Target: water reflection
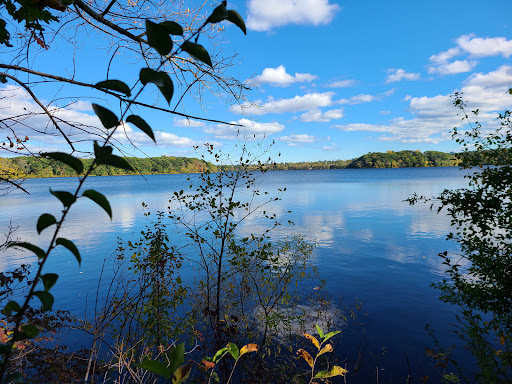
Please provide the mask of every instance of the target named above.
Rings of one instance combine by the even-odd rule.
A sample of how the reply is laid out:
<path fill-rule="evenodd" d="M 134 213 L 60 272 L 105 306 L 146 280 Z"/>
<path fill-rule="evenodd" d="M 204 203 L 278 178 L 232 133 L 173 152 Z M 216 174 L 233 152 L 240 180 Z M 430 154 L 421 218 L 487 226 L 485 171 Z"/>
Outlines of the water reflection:
<path fill-rule="evenodd" d="M 372 336 L 376 345 L 396 348 L 389 356 L 422 354 L 422 347 L 430 341 L 422 330 L 426 322 L 441 326 L 447 345 L 453 340 L 446 327 L 452 320 L 453 312 L 440 304 L 430 284 L 441 279 L 445 273 L 437 254 L 445 250 L 454 250 L 454 245 L 444 241 L 450 226 L 446 216 L 430 211 L 426 205 L 411 206 L 403 200 L 415 193 L 427 196 L 436 195 L 446 188 L 463 187 L 466 182 L 455 168 L 434 169 L 354 170 L 271 172 L 261 178 L 261 188 L 271 192 L 283 187 L 288 188 L 282 200 L 274 202 L 262 209 L 278 216 L 288 211 L 283 222 L 294 221 L 295 225 L 278 227 L 271 235 L 279 239 L 301 233 L 318 244 L 313 258 L 333 297 L 361 298 L 369 315 L 366 321 L 366 332 Z M 83 299 L 87 292 L 94 292 L 104 257 L 115 249 L 118 236 L 127 239 L 138 239 L 141 230 L 153 220 L 157 210 L 168 211 L 170 195 L 175 191 L 188 190 L 187 175 L 148 176 L 146 181 L 139 177 L 109 177 L 93 178 L 87 188 L 95 188 L 109 197 L 114 213 L 113 222 L 101 209 L 89 201 L 79 202 L 66 222 L 64 235 L 77 243 L 82 253 L 83 263 L 80 269 L 67 250 L 56 249 L 48 267 L 61 275 L 56 289 L 57 303 L 79 313 L 83 312 Z M 15 193 L 0 198 L 0 230 L 5 232 L 10 220 L 20 227 L 16 236 L 43 244 L 48 241 L 49 232 L 37 237 L 34 226 L 40 213 L 47 212 L 58 215 L 60 206 L 48 192 L 48 184 L 57 183 L 55 189 L 68 190 L 77 182 L 72 179 L 27 180 L 26 186 L 33 194 L 29 197 Z M 260 234 L 268 229 L 269 221 L 259 214 L 244 220 L 238 228 L 238 235 Z M 0 269 L 5 270 L 25 261 L 34 261 L 34 256 L 10 249 L 0 256 Z M 152 215 L 145 218 L 142 202 L 147 204 Z M 244 213 L 237 212 L 234 219 L 241 219 Z"/>

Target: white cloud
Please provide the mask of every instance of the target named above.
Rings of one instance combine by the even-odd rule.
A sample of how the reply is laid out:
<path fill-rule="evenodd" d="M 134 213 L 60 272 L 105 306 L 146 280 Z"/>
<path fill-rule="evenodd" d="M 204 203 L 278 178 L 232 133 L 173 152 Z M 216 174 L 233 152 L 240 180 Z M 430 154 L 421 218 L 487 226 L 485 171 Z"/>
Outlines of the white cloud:
<path fill-rule="evenodd" d="M 340 119 L 344 116 L 343 109 L 336 109 L 330 110 L 323 112 L 318 109 L 314 109 L 305 113 L 300 116 L 300 120 L 304 122 L 328 122 L 332 120 Z"/>
<path fill-rule="evenodd" d="M 291 24 L 309 24 L 316 25 L 327 24 L 331 22 L 335 14 L 341 8 L 336 4 L 330 4 L 328 0 L 249 0 L 247 5 L 248 9 L 248 16 L 246 20 L 248 28 L 257 31 L 268 31 L 275 27 Z"/>
<path fill-rule="evenodd" d="M 356 81 L 354 80 L 346 79 L 348 80 L 335 81 L 329 84 L 328 87 L 335 88 L 342 88 L 354 86 L 356 83 Z"/>
<path fill-rule="evenodd" d="M 450 60 L 459 55 L 465 54 L 472 58 L 477 58 L 493 56 L 502 56 L 508 59 L 512 54 L 512 40 L 508 40 L 504 37 L 482 38 L 476 37 L 472 34 L 463 35 L 456 39 L 457 46 L 435 55 L 432 55 L 428 60 L 433 64 L 428 68 L 429 73 L 438 73 L 442 75 L 462 73 L 471 71 L 477 65 L 477 61 L 459 60 L 449 63 Z"/>
<path fill-rule="evenodd" d="M 183 118 L 185 119 L 179 119 L 175 118 L 174 121 L 174 125 L 180 127 L 200 127 L 205 126 L 205 123 L 202 121 L 191 119 Z"/>
<path fill-rule="evenodd" d="M 457 60 L 450 63 L 442 64 L 435 66 L 429 67 L 428 72 L 432 74 L 437 73 L 442 75 L 446 75 L 462 73 L 469 72 L 479 63 L 475 61 L 461 60 Z"/>
<path fill-rule="evenodd" d="M 270 113 L 280 113 L 305 111 L 321 107 L 331 106 L 332 102 L 332 98 L 335 94 L 331 92 L 326 92 L 324 93 L 310 93 L 303 96 L 296 96 L 290 99 L 285 99 L 275 100 L 271 99 L 266 103 L 261 104 L 261 101 L 257 101 L 253 104 L 236 105 L 231 107 L 231 111 L 237 113 L 246 113 L 250 115 L 264 115 Z"/>
<path fill-rule="evenodd" d="M 417 80 L 421 77 L 419 73 L 409 73 L 402 69 L 396 69 L 390 68 L 392 69 L 388 69 L 388 76 L 386 77 L 386 81 L 387 83 L 399 81 L 404 80 Z"/>
<path fill-rule="evenodd" d="M 471 34 L 467 35 L 463 35 L 456 40 L 458 46 L 472 57 L 477 57 L 496 56 L 500 55 L 506 58 L 510 57 L 512 54 L 512 40 L 508 40 L 504 37 L 487 38 L 478 38 Z"/>
<path fill-rule="evenodd" d="M 112 138 L 125 145 L 130 144 L 137 146 L 156 145 L 151 138 L 143 132 L 128 123 L 124 123 L 116 132 Z M 175 134 L 163 131 L 154 131 L 156 142 L 159 147 L 185 147 L 190 149 L 194 146 L 200 145 L 203 143 L 186 137 L 179 136 Z"/>
<path fill-rule="evenodd" d="M 383 110 L 379 112 L 381 115 L 387 115 L 391 114 L 391 111 L 389 110 Z"/>
<path fill-rule="evenodd" d="M 349 124 L 332 126 L 342 131 L 357 131 L 373 133 L 377 134 L 376 139 L 382 141 L 399 141 L 405 143 L 429 143 L 434 144 L 451 139 L 450 130 L 455 126 L 460 126 L 461 122 L 458 111 L 453 105 L 453 97 L 449 95 L 439 95 L 432 97 L 413 97 L 407 96 L 403 101 L 409 101 L 409 110 L 415 116 L 410 119 L 400 118 L 392 119 L 388 124 Z M 505 65 L 492 72 L 474 74 L 468 77 L 460 91 L 467 102 L 467 111 L 480 109 L 478 120 L 486 126 L 495 124 L 496 112 L 512 108 L 512 96 L 506 93 L 512 83 L 512 66 Z"/>
<path fill-rule="evenodd" d="M 215 138 L 229 140 L 237 139 L 239 136 L 244 137 L 248 140 L 260 140 L 267 136 L 284 130 L 285 126 L 276 122 L 262 123 L 246 119 L 239 119 L 241 120 L 230 122 L 233 123 L 242 125 L 242 127 L 223 124 L 218 124 L 214 127 L 209 127 L 205 128 L 205 132 L 213 134 Z"/>
<path fill-rule="evenodd" d="M 336 102 L 338 104 L 358 104 L 370 102 L 375 100 L 376 98 L 375 96 L 366 94 L 361 94 L 352 97 L 348 99 L 341 99 Z"/>
<path fill-rule="evenodd" d="M 428 59 L 435 64 L 445 64 L 453 58 L 461 54 L 462 50 L 458 47 L 454 47 L 447 50 L 436 55 L 433 55 Z"/>
<path fill-rule="evenodd" d="M 292 135 L 280 137 L 278 140 L 286 143 L 287 145 L 292 146 L 297 146 L 302 144 L 313 143 L 316 141 L 316 137 L 305 134 L 292 134 Z"/>
<path fill-rule="evenodd" d="M 250 79 L 250 83 L 268 83 L 274 86 L 286 87 L 294 83 L 301 82 L 310 82 L 317 78 L 317 76 L 306 73 L 297 73 L 293 76 L 286 72 L 286 68 L 281 64 L 278 68 L 265 68 L 262 73 L 262 74 Z"/>

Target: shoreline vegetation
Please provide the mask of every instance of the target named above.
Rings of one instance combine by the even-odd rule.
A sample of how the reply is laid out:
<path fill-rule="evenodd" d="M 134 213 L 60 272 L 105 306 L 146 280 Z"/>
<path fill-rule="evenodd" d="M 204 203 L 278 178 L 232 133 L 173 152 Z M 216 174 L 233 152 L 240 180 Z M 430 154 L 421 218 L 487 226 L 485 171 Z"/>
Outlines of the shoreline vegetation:
<path fill-rule="evenodd" d="M 457 166 L 458 162 L 454 154 L 435 151 L 403 150 L 405 151 L 388 151 L 384 153 L 376 152 L 366 154 L 355 159 L 326 161 L 274 163 L 268 170 L 306 170 L 341 169 L 388 168 L 426 167 L 434 167 Z M 136 172 L 104 165 L 96 167 L 91 176 L 137 175 L 200 173 L 207 171 L 231 171 L 235 169 L 235 165 L 216 165 L 196 158 L 165 156 L 145 158 L 124 157 L 132 165 Z M 40 157 L 27 157 L 21 156 L 10 158 L 0 158 L 0 172 L 14 174 L 19 178 L 71 177 L 76 175 L 73 169 L 57 161 Z M 85 169 L 93 159 L 83 159 Z"/>

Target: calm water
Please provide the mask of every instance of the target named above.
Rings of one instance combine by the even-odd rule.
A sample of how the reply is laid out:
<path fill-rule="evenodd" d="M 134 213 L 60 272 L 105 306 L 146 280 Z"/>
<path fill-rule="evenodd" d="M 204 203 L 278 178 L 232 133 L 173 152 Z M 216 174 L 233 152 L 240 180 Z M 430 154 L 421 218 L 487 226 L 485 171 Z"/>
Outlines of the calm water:
<path fill-rule="evenodd" d="M 423 357 L 424 347 L 432 344 L 423 327 L 428 323 L 439 330 L 439 335 L 448 345 L 457 341 L 449 329 L 449 324 L 453 322 L 453 309 L 439 302 L 436 292 L 428 285 L 443 278 L 443 270 L 437 253 L 455 247 L 444 239 L 450 227 L 447 218 L 429 211 L 425 205 L 410 206 L 403 200 L 415 192 L 427 196 L 435 195 L 445 189 L 465 186 L 464 174 L 456 168 L 411 168 L 407 169 L 384 169 L 269 172 L 260 179 L 261 187 L 270 191 L 284 187 L 288 188 L 282 199 L 273 208 L 276 212 L 293 211 L 287 216 L 296 224 L 275 235 L 282 236 L 298 233 L 306 235 L 318 244 L 314 257 L 322 278 L 326 279 L 329 293 L 349 304 L 357 297 L 363 304 L 362 325 L 338 339 L 335 348 L 353 359 L 354 351 L 361 350 L 364 356 L 360 374 L 352 382 L 365 382 L 374 377 L 377 365 L 381 380 L 391 377 L 398 382 L 407 375 L 406 354 L 416 377 L 432 373 Z M 81 269 L 69 252 L 57 252 L 53 254 L 47 270 L 57 271 L 61 275 L 55 291 L 57 304 L 83 317 L 86 298 L 94 295 L 100 267 L 105 256 L 114 250 L 118 236 L 124 239 L 138 239 L 140 231 L 148 222 L 143 213 L 142 202 L 146 203 L 151 211 L 166 210 L 170 194 L 176 190 L 187 189 L 186 175 L 154 175 L 144 177 L 138 176 L 98 177 L 90 179 L 86 188 L 93 188 L 107 195 L 112 205 L 114 216 L 112 223 L 102 210 L 86 199 L 77 204 L 67 222 L 63 236 L 74 240 L 80 249 L 83 260 Z M 45 236 L 37 236 L 35 225 L 40 214 L 46 212 L 58 214 L 60 205 L 48 191 L 50 184 L 54 190 L 70 190 L 77 183 L 73 178 L 27 180 L 24 185 L 31 195 L 15 192 L 0 198 L 0 233 L 5 233 L 9 222 L 18 227 L 17 237 L 45 246 Z M 34 263 L 33 256 L 10 250 L 0 256 L 0 270 L 7 270 L 23 262 Z M 259 222 L 249 222 L 240 230 L 258 233 Z"/>

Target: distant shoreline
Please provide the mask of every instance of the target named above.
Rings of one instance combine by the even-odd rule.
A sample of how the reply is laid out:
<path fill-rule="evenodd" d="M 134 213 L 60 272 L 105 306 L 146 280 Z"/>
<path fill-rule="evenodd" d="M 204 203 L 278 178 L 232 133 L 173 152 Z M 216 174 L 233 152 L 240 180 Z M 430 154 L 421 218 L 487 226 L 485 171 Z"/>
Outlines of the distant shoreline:
<path fill-rule="evenodd" d="M 343 160 L 300 162 L 293 162 L 274 163 L 267 166 L 267 170 L 313 170 L 336 169 L 364 169 L 387 168 L 419 168 L 457 166 L 458 162 L 453 154 L 435 151 L 419 151 L 405 150 L 396 152 L 388 151 L 384 153 L 372 152 L 351 160 Z M 192 174 L 204 172 L 208 170 L 214 172 L 221 170 L 230 172 L 236 168 L 232 165 L 215 165 L 209 162 L 196 158 L 163 156 L 147 158 L 125 157 L 137 172 L 126 171 L 121 169 L 103 165 L 96 167 L 90 176 L 158 175 L 179 174 Z M 10 158 L 0 158 L 0 170 L 12 179 L 35 178 L 77 177 L 75 172 L 69 167 L 54 160 L 38 157 L 20 157 Z M 92 164 L 92 159 L 83 159 L 84 169 Z M 255 171 L 258 166 L 254 166 Z"/>

